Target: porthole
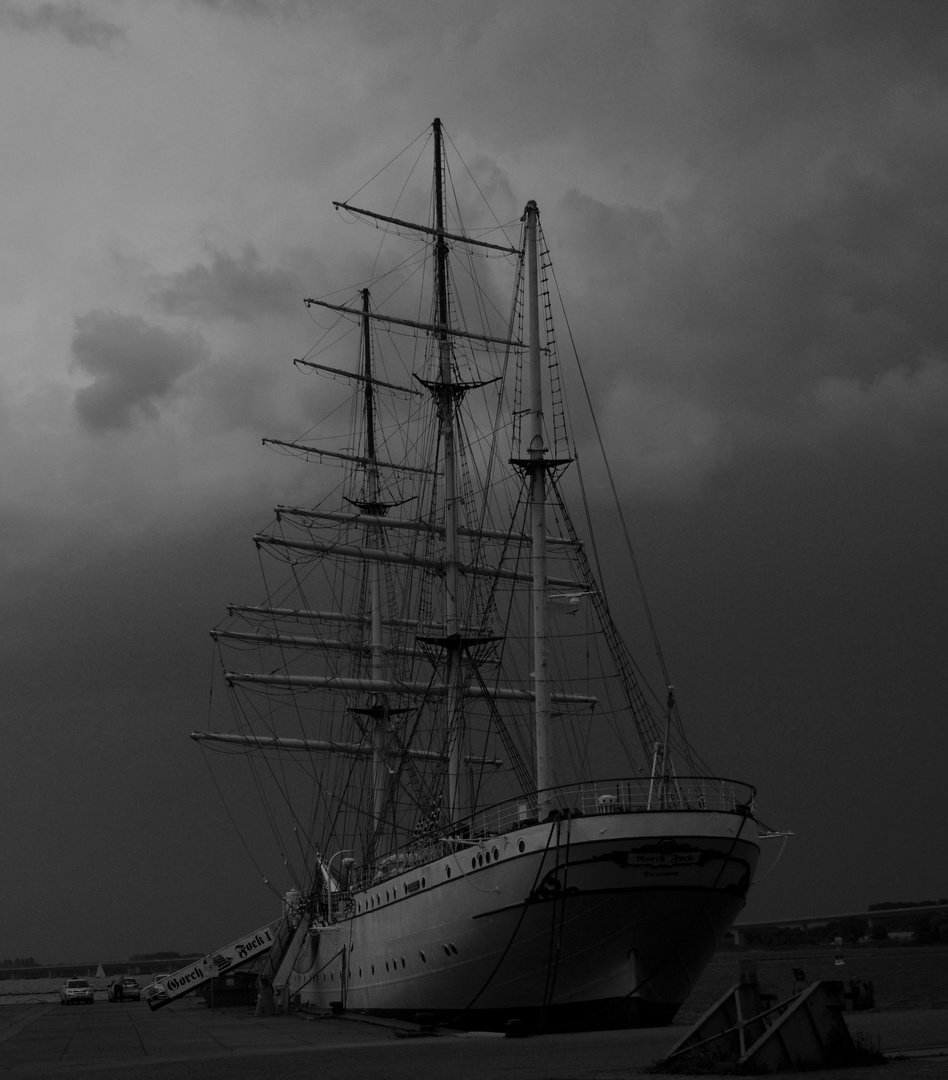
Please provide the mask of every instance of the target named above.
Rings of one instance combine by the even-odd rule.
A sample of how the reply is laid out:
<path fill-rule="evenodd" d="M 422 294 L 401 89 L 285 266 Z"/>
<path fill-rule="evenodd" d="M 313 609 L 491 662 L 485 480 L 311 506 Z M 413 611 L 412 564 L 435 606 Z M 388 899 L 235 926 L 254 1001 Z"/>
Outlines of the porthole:
<path fill-rule="evenodd" d="M 458 956 L 458 951 L 456 946 L 453 942 L 449 943 L 449 947 L 453 955 Z"/>
<path fill-rule="evenodd" d="M 445 955 L 450 957 L 451 954 L 449 948 L 447 944 L 443 944 L 442 948 L 445 954 Z"/>
<path fill-rule="evenodd" d="M 404 957 L 401 957 L 401 965 L 404 970 L 405 967 L 405 961 Z"/>
<path fill-rule="evenodd" d="M 371 973 L 374 977 L 375 973 L 375 967 L 373 963 L 371 966 Z"/>
<path fill-rule="evenodd" d="M 499 860 L 499 852 L 498 850 L 495 846 L 493 849 L 492 855 L 493 853 L 493 858 L 495 861 Z"/>
<path fill-rule="evenodd" d="M 479 853 L 477 857 L 477 862 L 479 866 L 483 866 L 483 854 Z"/>
<path fill-rule="evenodd" d="M 424 952 L 425 951 L 419 950 L 419 956 L 422 962 L 422 963 L 426 963 L 426 956 Z"/>
<path fill-rule="evenodd" d="M 425 877 L 422 877 L 421 882 L 421 887 L 424 889 L 426 886 L 426 881 Z"/>
<path fill-rule="evenodd" d="M 477 862 L 476 857 L 472 857 L 471 863 L 472 869 L 476 869 L 477 865 Z"/>
<path fill-rule="evenodd" d="M 386 960 L 385 967 L 386 972 L 390 971 L 389 970 L 389 962 L 387 961 Z"/>
<path fill-rule="evenodd" d="M 451 878 L 451 868 L 448 864 L 445 868 L 445 873 L 447 878 Z"/>
<path fill-rule="evenodd" d="M 521 854 L 525 851 L 525 842 L 521 839 L 518 843 L 518 849 Z"/>

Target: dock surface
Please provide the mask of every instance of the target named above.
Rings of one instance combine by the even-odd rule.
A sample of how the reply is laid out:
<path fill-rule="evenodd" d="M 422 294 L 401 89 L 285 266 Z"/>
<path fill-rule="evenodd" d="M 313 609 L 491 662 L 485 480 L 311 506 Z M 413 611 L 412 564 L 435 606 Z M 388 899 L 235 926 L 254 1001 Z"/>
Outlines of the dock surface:
<path fill-rule="evenodd" d="M 19 1078 L 131 1080 L 277 1080 L 353 1080 L 411 1080 L 441 1078 L 448 1080 L 619 1080 L 650 1075 L 652 1068 L 689 1029 L 680 1027 L 513 1038 L 484 1033 L 461 1034 L 441 1031 L 429 1036 L 413 1025 L 347 1015 L 254 1017 L 247 1009 L 208 1009 L 201 1000 L 185 999 L 152 1013 L 145 1003 L 107 1003 L 64 1007 L 50 1004 L 0 1006 L 0 1080 Z M 888 1080 L 940 1080 L 948 1074 L 948 1009 L 931 1011 L 847 1014 L 847 1021 L 854 1036 L 872 1049 L 899 1053 L 878 1070 L 858 1068 L 781 1075 L 840 1080 L 870 1080 L 874 1073 Z"/>

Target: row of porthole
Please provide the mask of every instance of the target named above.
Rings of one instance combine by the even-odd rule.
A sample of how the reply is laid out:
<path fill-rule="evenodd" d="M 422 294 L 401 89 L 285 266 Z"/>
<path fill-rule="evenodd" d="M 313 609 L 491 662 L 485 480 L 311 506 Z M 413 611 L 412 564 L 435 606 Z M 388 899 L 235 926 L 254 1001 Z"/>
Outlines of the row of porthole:
<path fill-rule="evenodd" d="M 471 864 L 472 871 L 488 862 L 500 860 L 500 854 L 496 846 L 486 853 L 482 852 L 472 857 Z M 370 897 L 365 910 L 370 910 L 381 905 L 380 894 L 376 894 L 374 898 Z M 385 891 L 385 902 L 387 903 L 396 898 L 395 890 Z M 523 855 L 526 847 L 525 843 L 521 838 L 518 842 L 518 851 Z M 451 877 L 452 870 L 450 864 L 445 864 L 445 874 L 447 878 Z M 404 894 L 408 895 L 408 883 L 403 883 Z M 362 905 L 360 901 L 357 905 L 357 913 L 362 913 Z M 426 888 L 426 879 L 422 876 L 421 887 Z"/>
<path fill-rule="evenodd" d="M 475 870 L 480 867 L 493 861 L 499 861 L 500 854 L 496 846 L 487 852 L 481 852 L 471 857 L 471 869 Z M 518 841 L 518 850 L 522 855 L 527 847 L 522 839 Z M 452 871 L 450 864 L 445 864 L 445 871 L 446 877 L 450 878 Z"/>
<path fill-rule="evenodd" d="M 381 897 L 379 893 L 373 897 L 369 897 L 366 906 L 366 910 L 370 910 L 381 905 Z M 388 903 L 396 898 L 396 890 L 394 889 L 385 891 L 385 902 Z M 408 883 L 403 883 L 403 891 L 406 896 L 409 892 Z M 423 876 L 421 879 L 421 888 L 426 888 L 426 880 Z M 362 902 L 357 903 L 357 913 L 361 913 L 362 909 Z"/>
<path fill-rule="evenodd" d="M 490 864 L 492 856 L 494 861 L 498 861 L 500 857 L 498 849 L 495 846 L 491 851 L 485 852 L 479 852 L 476 856 L 472 856 L 471 863 L 472 870 L 484 865 L 485 861 Z"/>
<path fill-rule="evenodd" d="M 445 955 L 449 957 L 458 955 L 458 951 L 457 946 L 452 942 L 441 945 Z M 399 966 L 399 961 L 393 958 L 390 963 L 387 959 L 385 965 L 386 972 L 397 971 Z M 424 950 L 419 950 L 419 957 L 422 963 L 427 963 L 427 958 Z M 406 962 L 404 957 L 400 957 L 400 964 L 402 969 L 406 969 Z M 371 975 L 375 976 L 375 964 L 370 964 L 370 971 Z M 358 970 L 358 977 L 361 978 L 363 969 L 360 967 Z M 349 974 L 351 979 L 351 968 Z"/>

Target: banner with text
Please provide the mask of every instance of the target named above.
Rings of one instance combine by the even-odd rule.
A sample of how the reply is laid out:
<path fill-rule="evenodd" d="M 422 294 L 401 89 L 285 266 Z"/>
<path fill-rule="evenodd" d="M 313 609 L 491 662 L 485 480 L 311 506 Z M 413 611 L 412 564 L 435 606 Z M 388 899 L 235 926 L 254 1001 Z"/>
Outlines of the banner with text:
<path fill-rule="evenodd" d="M 157 1009 L 208 981 L 234 968 L 271 949 L 277 941 L 278 930 L 282 920 L 277 920 L 235 941 L 221 949 L 169 975 L 155 980 L 155 989 L 147 998 L 151 1010 Z"/>

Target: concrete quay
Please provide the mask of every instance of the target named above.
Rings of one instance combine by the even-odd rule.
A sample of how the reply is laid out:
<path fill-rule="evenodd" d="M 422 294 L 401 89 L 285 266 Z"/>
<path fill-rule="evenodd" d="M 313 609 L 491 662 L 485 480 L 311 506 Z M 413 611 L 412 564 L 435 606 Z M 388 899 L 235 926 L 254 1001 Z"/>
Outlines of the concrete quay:
<path fill-rule="evenodd" d="M 255 1017 L 246 1009 L 208 1009 L 201 1001 L 185 999 L 153 1013 L 145 1004 L 96 1002 L 95 1006 L 7 1005 L 0 1007 L 0 1080 L 19 1078 L 129 1080 L 305 1080 L 414 1080 L 444 1077 L 453 1080 L 622 1080 L 650 1075 L 653 1066 L 688 1029 L 683 1027 L 514 1038 L 488 1034 L 424 1033 L 412 1025 L 347 1015 Z M 942 1080 L 948 1073 L 948 1010 L 848 1014 L 847 1023 L 863 1045 L 886 1052 L 899 1051 L 875 1072 L 887 1080 Z M 781 1075 L 840 1080 L 870 1080 L 872 1067 Z"/>

